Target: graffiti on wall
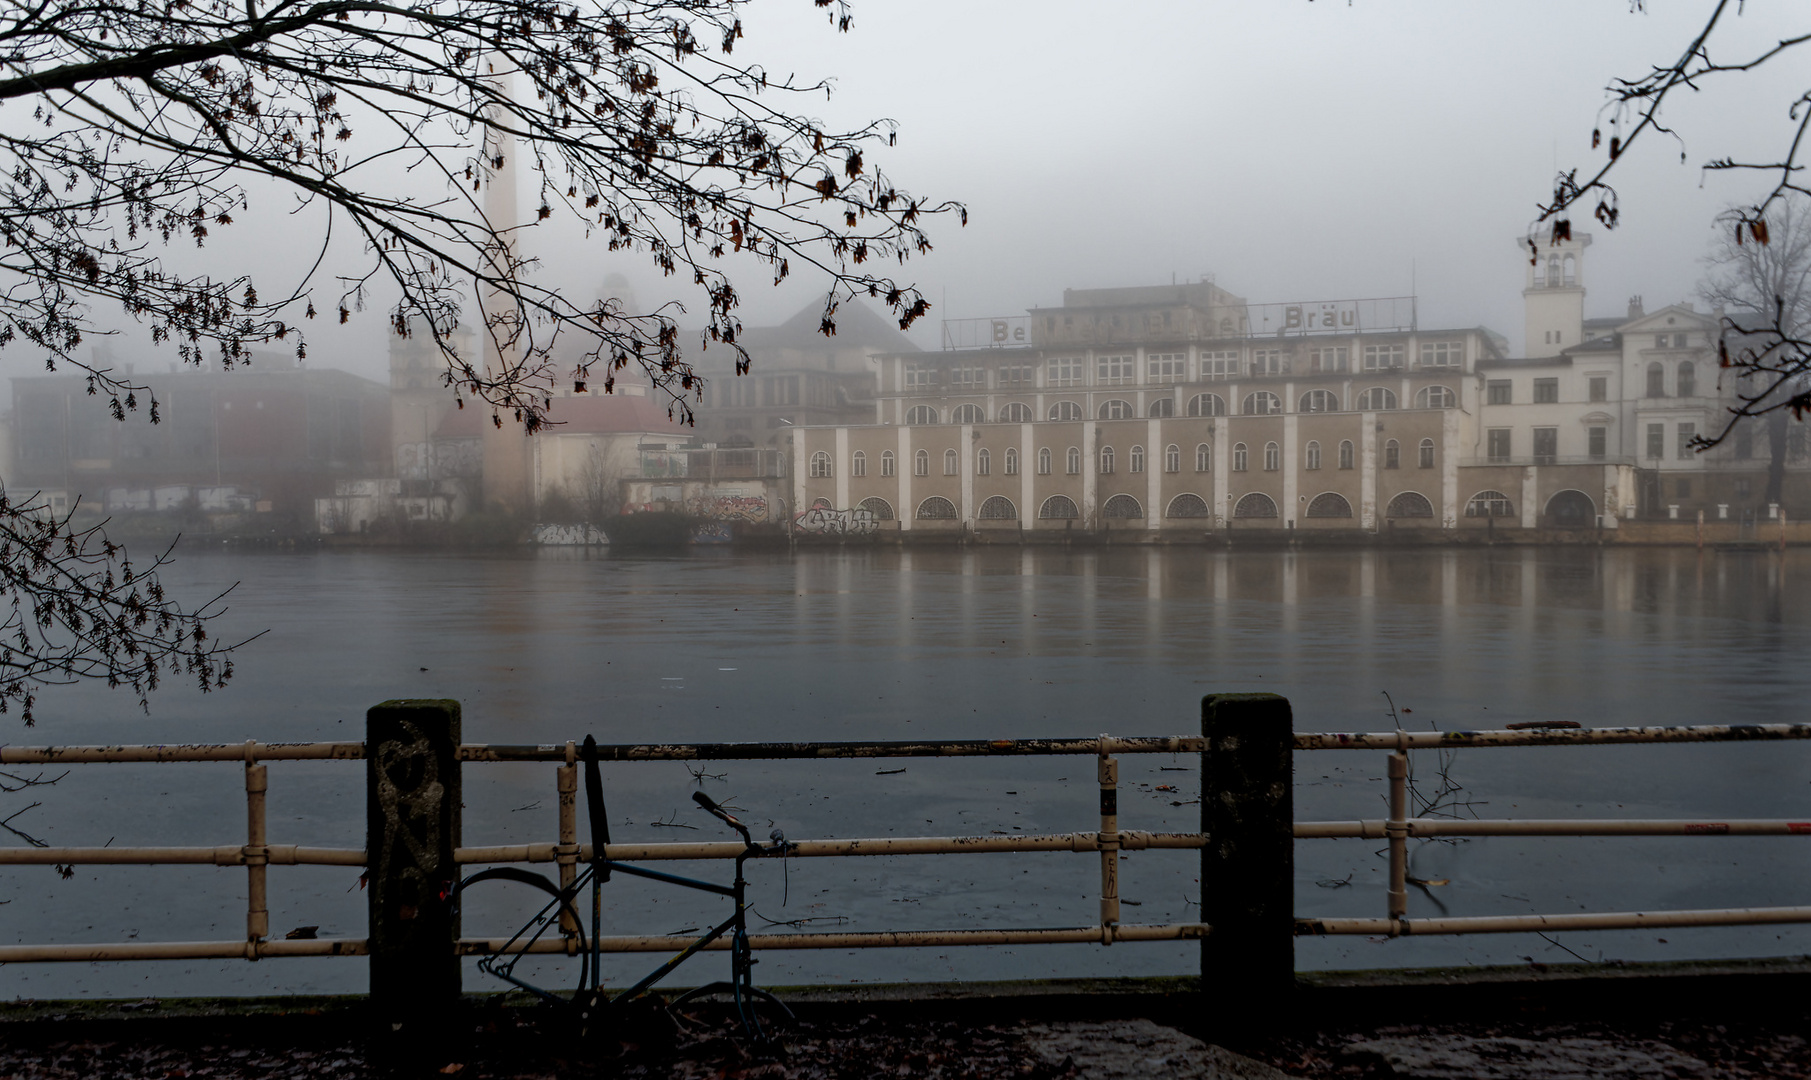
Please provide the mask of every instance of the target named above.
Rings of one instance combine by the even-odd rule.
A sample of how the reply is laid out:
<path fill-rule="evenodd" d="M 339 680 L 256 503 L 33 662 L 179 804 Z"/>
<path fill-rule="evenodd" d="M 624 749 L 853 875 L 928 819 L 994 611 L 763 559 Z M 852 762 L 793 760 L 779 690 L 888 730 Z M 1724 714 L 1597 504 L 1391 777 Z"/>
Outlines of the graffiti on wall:
<path fill-rule="evenodd" d="M 569 525 L 541 524 L 534 527 L 532 531 L 533 543 L 551 546 L 580 546 L 605 545 L 610 542 L 604 532 L 592 525 Z"/>
<path fill-rule="evenodd" d="M 694 544 L 727 544 L 733 541 L 732 527 L 726 522 L 701 522 L 692 527 L 689 541 Z"/>
<path fill-rule="evenodd" d="M 739 520 L 754 522 L 767 521 L 769 509 L 765 495 L 727 494 L 713 494 L 707 493 L 691 497 L 687 502 L 687 512 L 696 517 L 721 521 Z"/>
<path fill-rule="evenodd" d="M 874 533 L 878 527 L 878 519 L 874 511 L 863 507 L 840 510 L 821 505 L 815 505 L 796 516 L 794 520 L 795 527 L 802 532 L 824 535 L 866 535 Z"/>

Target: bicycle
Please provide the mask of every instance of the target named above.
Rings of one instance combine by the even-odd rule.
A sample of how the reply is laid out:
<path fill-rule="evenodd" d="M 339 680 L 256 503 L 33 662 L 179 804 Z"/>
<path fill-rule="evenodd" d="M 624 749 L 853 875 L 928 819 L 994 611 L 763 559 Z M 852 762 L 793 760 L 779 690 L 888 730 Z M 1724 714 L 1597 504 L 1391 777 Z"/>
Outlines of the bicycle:
<path fill-rule="evenodd" d="M 713 994 L 730 993 L 745 1033 L 760 1043 L 770 1037 L 756 1010 L 757 1001 L 771 1007 L 785 1023 L 796 1019 L 782 1001 L 753 985 L 752 968 L 756 962 L 748 941 L 745 866 L 748 859 L 783 856 L 792 849 L 781 830 L 774 829 L 766 846 L 755 843 L 746 825 L 700 790 L 692 794 L 693 802 L 734 829 L 743 839 L 744 849 L 736 855 L 734 881 L 728 886 L 616 861 L 605 854 L 610 841 L 595 739 L 588 735 L 582 747 L 587 810 L 592 836 L 592 856 L 581 873 L 564 889 L 542 874 L 510 866 L 489 868 L 460 880 L 449 895 L 456 912 L 467 888 L 486 881 L 508 881 L 532 886 L 552 898 L 495 952 L 479 960 L 478 969 L 529 993 L 556 1009 L 572 1014 L 572 1024 L 582 1038 L 610 1030 L 628 1005 L 642 998 L 660 980 L 725 934 L 731 935 L 731 977 L 689 990 L 666 1006 L 670 1010 Z M 734 912 L 626 990 L 608 996 L 600 981 L 601 889 L 618 872 L 642 878 L 732 898 Z M 563 935 L 575 938 L 580 963 L 577 988 L 569 995 L 535 985 L 515 972 L 533 945 L 557 926 Z M 589 938 L 576 900 L 588 888 L 592 897 Z"/>

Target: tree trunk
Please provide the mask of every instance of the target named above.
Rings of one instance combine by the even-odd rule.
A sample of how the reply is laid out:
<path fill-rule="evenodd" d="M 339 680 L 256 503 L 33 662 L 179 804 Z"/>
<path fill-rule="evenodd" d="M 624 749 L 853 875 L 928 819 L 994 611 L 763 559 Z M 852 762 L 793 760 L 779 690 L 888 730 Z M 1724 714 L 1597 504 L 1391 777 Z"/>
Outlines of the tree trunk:
<path fill-rule="evenodd" d="M 1785 410 L 1776 410 L 1767 416 L 1767 431 L 1769 451 L 1769 462 L 1767 483 L 1764 502 L 1781 503 L 1787 450 L 1787 428 L 1788 418 Z"/>

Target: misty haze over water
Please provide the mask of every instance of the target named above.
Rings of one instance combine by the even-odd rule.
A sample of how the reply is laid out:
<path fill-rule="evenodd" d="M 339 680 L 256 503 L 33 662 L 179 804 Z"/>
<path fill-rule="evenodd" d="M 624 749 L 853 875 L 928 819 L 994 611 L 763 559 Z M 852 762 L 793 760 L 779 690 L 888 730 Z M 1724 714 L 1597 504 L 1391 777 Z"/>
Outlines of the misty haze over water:
<path fill-rule="evenodd" d="M 272 631 L 245 650 L 230 688 L 205 697 L 172 685 L 140 716 L 123 696 L 80 686 L 46 699 L 39 728 L 17 740 L 65 743 L 362 739 L 364 709 L 393 696 L 459 698 L 466 742 L 802 740 L 1197 734 L 1203 693 L 1272 689 L 1292 699 L 1298 730 L 1389 729 L 1388 690 L 1408 728 L 1471 728 L 1564 718 L 1591 725 L 1774 722 L 1797 716 L 1811 555 L 1584 548 L 1266 552 L 1150 549 L 873 549 L 644 557 L 553 551 L 512 557 L 358 553 L 243 554 L 184 552 L 166 578 L 187 596 L 242 579 L 221 633 Z M 1082 758 L 711 764 L 701 782 L 680 762 L 609 766 L 605 773 L 616 840 L 726 839 L 687 797 L 697 784 L 795 838 L 1057 832 L 1095 828 L 1093 762 Z M 1411 873 L 1451 884 L 1411 892 L 1409 916 L 1615 910 L 1796 903 L 1811 875 L 1778 838 L 1494 840 L 1417 847 Z M 1790 744 L 1475 750 L 1461 755 L 1452 774 L 1485 817 L 1779 817 L 1804 799 L 1811 748 Z M 846 930 L 1086 924 L 1097 919 L 1098 860 L 1066 854 L 801 860 L 752 867 L 754 906 L 764 918 Z M 241 932 L 244 871 L 206 867 L 83 867 L 67 882 L 45 867 L 8 876 L 8 941 L 222 940 Z M 226 765 L 85 765 L 49 793 L 28 822 L 54 845 L 242 843 L 245 799 L 238 767 Z M 758 976 L 766 984 L 1193 972 L 1197 947 L 1170 944 L 764 954 Z M 6 987 L 24 996 L 362 991 L 359 959 L 9 966 Z M 270 842 L 346 847 L 363 843 L 363 767 L 356 763 L 274 763 L 270 770 Z M 1537 936 L 1485 935 L 1466 938 L 1300 940 L 1303 969 L 1571 960 Z M 466 765 L 466 843 L 552 841 L 556 818 L 551 765 Z M 1303 841 L 1297 844 L 1298 915 L 1383 915 L 1385 862 L 1367 841 Z M 1811 952 L 1803 928 L 1566 934 L 1565 945 L 1588 958 L 1669 959 Z M 279 867 L 270 871 L 272 936 L 309 924 L 326 936 L 362 936 L 365 900 L 349 868 Z M 1383 753 L 1298 753 L 1297 819 L 1382 817 Z M 1195 761 L 1131 755 L 1121 761 L 1121 827 L 1157 831 L 1199 828 Z M 1122 864 L 1126 922 L 1193 921 L 1198 860 L 1192 852 L 1138 851 Z M 607 890 L 611 933 L 667 933 L 698 924 L 713 908 L 616 881 Z M 504 932 L 522 916 L 469 910 L 464 932 Z M 637 956 L 606 973 L 653 966 Z"/>

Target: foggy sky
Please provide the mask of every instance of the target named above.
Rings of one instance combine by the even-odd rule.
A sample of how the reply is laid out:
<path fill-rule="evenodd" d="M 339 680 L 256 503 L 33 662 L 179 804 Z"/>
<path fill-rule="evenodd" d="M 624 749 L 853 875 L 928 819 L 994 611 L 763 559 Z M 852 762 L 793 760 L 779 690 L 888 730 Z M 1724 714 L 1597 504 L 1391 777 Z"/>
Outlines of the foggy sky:
<path fill-rule="evenodd" d="M 935 349 L 940 319 L 1013 314 L 1060 302 L 1063 288 L 1158 284 L 1213 273 L 1221 286 L 1254 302 L 1420 294 L 1423 327 L 1484 325 L 1506 335 L 1520 356 L 1522 263 L 1515 248 L 1558 166 L 1595 166 L 1588 141 L 1611 76 L 1635 76 L 1681 52 L 1711 5 L 1650 0 L 1647 13 L 1631 13 L 1627 0 L 1499 3 L 1276 2 L 1266 4 L 856 0 L 854 32 L 838 35 L 810 0 L 760 0 L 745 12 L 746 35 L 735 56 L 807 79 L 836 77 L 836 95 L 794 102 L 833 128 L 888 116 L 900 122 L 899 146 L 868 155 L 913 194 L 966 201 L 972 223 L 932 219 L 933 254 L 911 260 L 897 275 L 922 287 L 935 308 L 913 337 Z M 1725 78 L 1668 106 L 1684 145 L 1651 133 L 1631 151 L 1617 178 L 1626 223 L 1612 234 L 1577 214 L 1576 226 L 1595 235 L 1585 266 L 1588 316 L 1618 314 L 1636 292 L 1652 307 L 1693 296 L 1715 212 L 1764 188 L 1756 174 L 1700 175 L 1699 164 L 1715 156 L 1771 160 L 1790 138 L 1789 101 L 1802 90 L 1781 70 Z M 525 235 L 550 277 L 590 297 L 609 273 L 626 275 L 643 307 L 674 297 L 677 279 L 662 279 L 643 254 L 611 254 L 558 219 Z M 382 378 L 387 339 L 382 290 L 348 326 L 310 324 L 310 362 Z M 748 262 L 737 269 L 747 326 L 777 323 L 822 293 L 805 275 L 776 290 L 765 268 Z M 1713 55 L 1730 59 L 1796 30 L 1789 5 L 1752 0 Z M 236 230 L 231 243 L 260 255 L 298 221 L 275 214 Z M 5 375 L 35 373 L 42 365 L 15 346 L 5 358 Z M 167 347 L 142 358 L 159 369 L 175 356 Z"/>

